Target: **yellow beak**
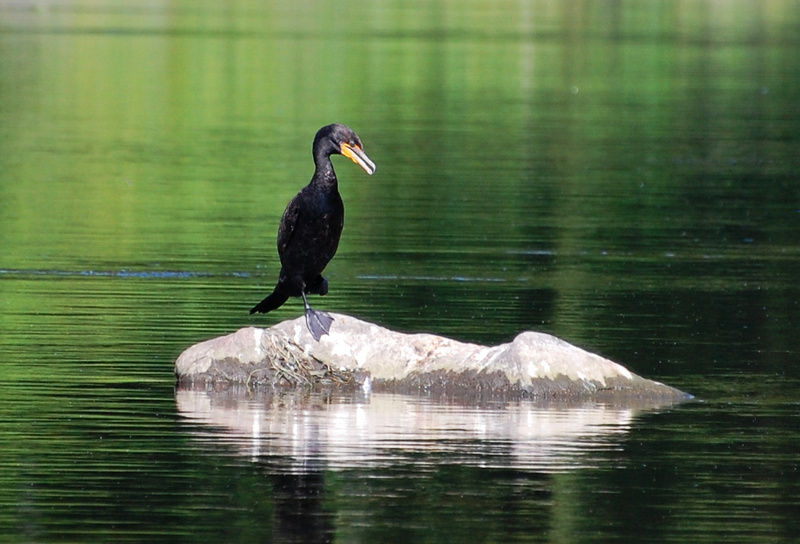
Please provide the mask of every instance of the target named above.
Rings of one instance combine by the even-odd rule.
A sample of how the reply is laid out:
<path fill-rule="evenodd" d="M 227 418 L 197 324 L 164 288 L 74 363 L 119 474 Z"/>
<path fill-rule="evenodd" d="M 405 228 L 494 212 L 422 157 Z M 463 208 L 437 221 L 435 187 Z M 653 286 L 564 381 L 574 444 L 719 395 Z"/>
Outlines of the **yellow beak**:
<path fill-rule="evenodd" d="M 341 153 L 359 165 L 371 176 L 376 170 L 376 165 L 371 161 L 362 148 L 357 145 L 352 146 L 344 142 L 341 147 Z"/>

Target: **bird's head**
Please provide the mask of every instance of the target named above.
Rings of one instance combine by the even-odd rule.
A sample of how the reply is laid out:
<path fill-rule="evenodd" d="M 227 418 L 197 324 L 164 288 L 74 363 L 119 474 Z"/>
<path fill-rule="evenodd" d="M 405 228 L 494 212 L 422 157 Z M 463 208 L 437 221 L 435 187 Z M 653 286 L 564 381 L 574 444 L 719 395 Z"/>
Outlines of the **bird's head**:
<path fill-rule="evenodd" d="M 363 149 L 363 145 L 359 137 L 352 129 L 345 125 L 339 124 L 332 124 L 324 127 L 319 130 L 316 135 L 313 148 L 315 155 L 321 152 L 329 155 L 334 153 L 344 155 L 360 166 L 371 176 L 376 170 L 376 166 L 365 153 Z"/>

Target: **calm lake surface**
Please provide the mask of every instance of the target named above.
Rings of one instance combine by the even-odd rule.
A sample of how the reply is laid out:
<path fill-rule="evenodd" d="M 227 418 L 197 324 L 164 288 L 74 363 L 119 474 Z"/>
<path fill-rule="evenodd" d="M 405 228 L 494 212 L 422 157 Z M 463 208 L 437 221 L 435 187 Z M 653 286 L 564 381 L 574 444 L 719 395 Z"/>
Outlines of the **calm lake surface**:
<path fill-rule="evenodd" d="M 41 1 L 0 2 L 0 542 L 796 542 L 800 534 L 800 3 L 793 1 L 675 2 L 379 2 Z M 316 129 L 334 121 L 356 129 L 379 170 L 370 178 L 346 159 L 334 158 L 348 215 L 340 251 L 326 271 L 331 293 L 311 303 L 403 331 L 426 331 L 486 345 L 508 341 L 523 330 L 546 331 L 697 396 L 698 401 L 677 406 L 544 405 L 533 401 L 468 404 L 423 397 L 260 392 L 238 397 L 175 391 L 172 365 L 179 352 L 196 342 L 250 325 L 266 326 L 301 314 L 296 300 L 266 317 L 247 313 L 272 288 L 279 269 L 274 235 L 285 204 L 312 176 L 311 142 Z"/>

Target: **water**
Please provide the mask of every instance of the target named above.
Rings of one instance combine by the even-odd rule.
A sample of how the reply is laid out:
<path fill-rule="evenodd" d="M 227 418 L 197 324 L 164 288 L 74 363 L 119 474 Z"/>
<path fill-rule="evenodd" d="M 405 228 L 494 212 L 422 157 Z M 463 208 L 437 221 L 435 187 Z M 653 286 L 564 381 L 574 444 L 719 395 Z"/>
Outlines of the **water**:
<path fill-rule="evenodd" d="M 456 542 L 790 542 L 800 533 L 798 358 L 800 219 L 797 2 L 672 3 L 411 3 L 265 5 L 259 2 L 20 2 L 0 4 L 0 455 L 0 533 L 3 541 Z M 310 140 L 321 125 L 336 121 L 355 127 L 379 170 L 371 178 L 344 159 L 335 160 L 347 211 L 341 250 L 326 272 L 332 291 L 314 305 L 406 331 L 430 331 L 473 342 L 498 343 L 526 329 L 549 332 L 696 395 L 700 401 L 675 407 L 542 404 L 496 400 L 468 406 L 450 399 L 326 394 L 210 396 L 175 391 L 171 364 L 183 348 L 208 337 L 300 315 L 297 302 L 265 317 L 246 313 L 271 288 L 278 273 L 274 237 L 283 206 L 311 176 Z"/>

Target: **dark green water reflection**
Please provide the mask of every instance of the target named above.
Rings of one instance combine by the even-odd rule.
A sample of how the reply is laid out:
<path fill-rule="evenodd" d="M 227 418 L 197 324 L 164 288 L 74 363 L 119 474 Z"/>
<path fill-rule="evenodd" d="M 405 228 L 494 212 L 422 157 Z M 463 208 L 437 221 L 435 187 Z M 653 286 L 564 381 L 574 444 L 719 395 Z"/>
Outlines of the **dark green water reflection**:
<path fill-rule="evenodd" d="M 243 2 L 16 2 L 0 4 L 0 530 L 6 542 L 86 541 L 593 542 L 790 542 L 800 530 L 798 386 L 800 147 L 798 2 L 664 2 L 270 3 Z M 266 317 L 246 313 L 272 287 L 278 271 L 274 237 L 283 206 L 311 176 L 310 142 L 318 127 L 336 120 L 355 127 L 379 170 L 370 179 L 344 159 L 336 162 L 348 216 L 339 253 L 327 271 L 331 293 L 314 305 L 408 331 L 428 331 L 476 342 L 504 342 L 525 328 L 550 332 L 696 395 L 703 401 L 659 412 L 640 411 L 555 439 L 561 449 L 538 458 L 513 453 L 540 442 L 488 418 L 487 435 L 465 435 L 455 426 L 434 437 L 406 432 L 376 444 L 357 441 L 330 457 L 330 424 L 306 419 L 292 449 L 252 449 L 252 436 L 184 409 L 173 389 L 172 362 L 184 347 L 208 337 L 299 315 L 297 302 Z M 376 399 L 314 399 L 314 413 L 376 410 Z M 525 412 L 525 430 L 553 417 L 579 418 L 584 412 Z M 406 410 L 472 414 L 478 407 L 446 408 L 429 399 Z M 303 399 L 286 399 L 287 419 L 305 412 Z M 247 408 L 265 410 L 260 426 L 276 411 L 254 400 Z M 273 445 L 284 434 L 258 435 Z M 492 406 L 510 418 L 516 407 Z M 582 407 L 595 417 L 606 408 Z"/>

